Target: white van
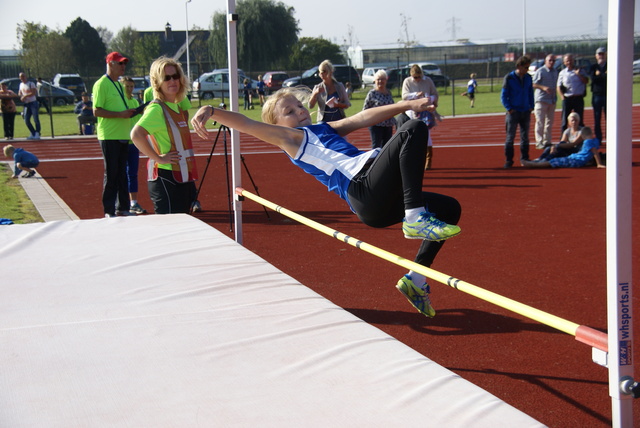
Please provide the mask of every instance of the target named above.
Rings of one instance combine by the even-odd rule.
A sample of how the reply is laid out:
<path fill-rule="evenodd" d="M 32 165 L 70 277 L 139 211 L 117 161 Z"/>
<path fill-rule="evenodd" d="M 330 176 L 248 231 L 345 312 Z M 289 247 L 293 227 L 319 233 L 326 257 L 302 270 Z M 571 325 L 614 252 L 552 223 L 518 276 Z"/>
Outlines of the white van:
<path fill-rule="evenodd" d="M 443 75 L 442 71 L 441 70 L 437 64 L 429 62 L 421 62 L 417 63 L 414 63 L 418 65 L 423 69 L 423 73 L 426 75 Z"/>
<path fill-rule="evenodd" d="M 204 73 L 197 79 L 193 83 L 193 91 L 201 98 L 205 100 L 214 98 L 229 97 L 229 73 L 228 69 L 219 69 L 211 72 Z M 243 94 L 244 80 L 247 77 L 242 70 L 238 69 L 238 91 L 241 98 Z M 255 90 L 257 87 L 257 81 L 250 79 L 252 88 Z"/>

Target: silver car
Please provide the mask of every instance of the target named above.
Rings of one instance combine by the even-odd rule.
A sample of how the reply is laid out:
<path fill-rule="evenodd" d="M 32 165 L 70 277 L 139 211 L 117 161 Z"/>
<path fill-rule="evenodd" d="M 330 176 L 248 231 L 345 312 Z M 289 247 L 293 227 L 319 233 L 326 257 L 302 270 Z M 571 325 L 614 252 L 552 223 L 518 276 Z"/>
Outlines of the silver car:
<path fill-rule="evenodd" d="M 369 67 L 364 69 L 361 78 L 363 88 L 364 87 L 370 86 L 374 86 L 374 76 L 377 71 L 381 69 L 384 69 L 384 67 Z"/>
<path fill-rule="evenodd" d="M 202 99 L 206 100 L 214 98 L 229 98 L 229 73 L 228 69 L 220 69 L 202 74 L 198 79 L 193 82 L 193 91 Z M 238 88 L 239 94 L 242 98 L 244 83 L 244 79 L 248 77 L 240 70 L 238 70 Z M 258 82 L 250 79 L 253 90 L 256 90 Z"/>

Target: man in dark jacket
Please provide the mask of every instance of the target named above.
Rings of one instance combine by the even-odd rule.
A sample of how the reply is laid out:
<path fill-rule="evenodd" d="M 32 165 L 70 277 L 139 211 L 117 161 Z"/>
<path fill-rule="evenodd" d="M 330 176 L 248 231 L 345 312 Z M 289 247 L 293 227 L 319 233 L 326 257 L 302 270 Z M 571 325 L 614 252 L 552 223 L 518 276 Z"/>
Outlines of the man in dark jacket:
<path fill-rule="evenodd" d="M 591 65 L 589 72 L 589 76 L 591 80 L 592 100 L 592 104 L 594 116 L 595 128 L 595 135 L 602 144 L 602 138 L 603 138 L 601 126 L 602 115 L 603 111 L 606 117 L 606 100 L 607 78 L 607 66 L 606 49 L 601 47 L 596 50 L 596 63 Z"/>
<path fill-rule="evenodd" d="M 516 62 L 516 69 L 505 76 L 501 92 L 501 101 L 506 111 L 506 122 L 505 161 L 504 168 L 509 168 L 513 167 L 514 143 L 516 131 L 518 126 L 520 127 L 520 160 L 529 160 L 529 134 L 531 114 L 534 108 L 534 99 L 532 78 L 528 73 L 528 69 L 531 62 L 530 58 L 526 56 L 521 56 Z"/>

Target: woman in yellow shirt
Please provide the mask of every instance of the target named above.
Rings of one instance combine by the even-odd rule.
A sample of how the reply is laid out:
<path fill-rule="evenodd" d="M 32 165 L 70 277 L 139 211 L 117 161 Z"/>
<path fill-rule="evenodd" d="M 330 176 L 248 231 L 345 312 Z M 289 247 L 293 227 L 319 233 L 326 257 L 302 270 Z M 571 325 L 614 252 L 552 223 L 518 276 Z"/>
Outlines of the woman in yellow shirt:
<path fill-rule="evenodd" d="M 143 116 L 131 131 L 131 139 L 140 152 L 149 157 L 148 170 L 148 187 L 156 214 L 189 213 L 192 205 L 195 201 L 197 173 L 189 126 L 182 109 L 178 104 L 186 97 L 188 82 L 180 64 L 171 58 L 160 57 L 151 65 L 150 76 L 155 100 L 146 107 Z"/>

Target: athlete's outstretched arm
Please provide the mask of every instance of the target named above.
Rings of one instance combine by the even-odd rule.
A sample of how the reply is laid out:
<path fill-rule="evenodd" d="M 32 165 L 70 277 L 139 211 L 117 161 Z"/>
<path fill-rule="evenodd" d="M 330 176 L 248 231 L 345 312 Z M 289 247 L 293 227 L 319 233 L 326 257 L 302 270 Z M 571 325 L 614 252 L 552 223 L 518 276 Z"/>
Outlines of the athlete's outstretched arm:
<path fill-rule="evenodd" d="M 293 157 L 295 156 L 302 141 L 304 135 L 304 131 L 297 129 L 276 125 L 268 124 L 251 119 L 239 113 L 222 109 L 218 109 L 211 106 L 203 106 L 197 112 L 191 121 L 193 128 L 200 137 L 207 140 L 211 138 L 209 133 L 205 127 L 206 122 L 211 119 L 225 126 L 253 136 L 262 140 L 268 143 L 279 147 Z"/>
<path fill-rule="evenodd" d="M 405 111 L 410 110 L 417 112 L 424 111 L 430 109 L 435 109 L 433 102 L 429 97 L 425 97 L 413 100 L 404 100 L 397 103 L 377 107 L 364 110 L 350 117 L 329 123 L 332 128 L 342 136 L 346 135 L 356 130 L 374 125 L 392 117 Z"/>

